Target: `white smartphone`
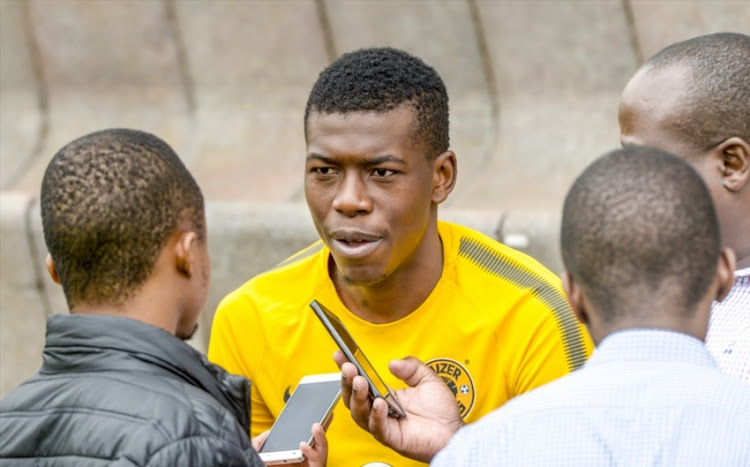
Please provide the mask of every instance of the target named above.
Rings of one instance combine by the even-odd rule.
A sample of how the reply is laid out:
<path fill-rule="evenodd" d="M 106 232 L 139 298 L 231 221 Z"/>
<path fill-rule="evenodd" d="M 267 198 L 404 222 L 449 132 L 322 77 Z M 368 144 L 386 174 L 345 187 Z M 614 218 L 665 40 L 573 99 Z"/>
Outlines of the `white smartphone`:
<path fill-rule="evenodd" d="M 300 442 L 304 441 L 312 446 L 314 441 L 311 432 L 312 425 L 317 422 L 325 426 L 341 396 L 341 372 L 303 376 L 296 389 L 291 395 L 273 425 L 267 438 L 259 451 L 260 458 L 267 465 L 286 464 L 302 462 L 305 458 L 299 448 Z"/>
<path fill-rule="evenodd" d="M 338 317 L 315 299 L 309 305 L 347 358 L 357 369 L 359 374 L 368 381 L 370 398 L 383 398 L 387 403 L 389 410 L 389 416 L 396 418 L 406 417 L 406 413 L 401 406 L 392 390 L 385 384 Z"/>

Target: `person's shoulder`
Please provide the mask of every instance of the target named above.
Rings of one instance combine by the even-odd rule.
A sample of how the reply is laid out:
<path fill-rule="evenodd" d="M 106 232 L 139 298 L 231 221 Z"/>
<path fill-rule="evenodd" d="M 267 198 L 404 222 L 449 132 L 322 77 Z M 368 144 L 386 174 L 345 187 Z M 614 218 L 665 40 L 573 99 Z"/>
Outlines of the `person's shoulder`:
<path fill-rule="evenodd" d="M 151 372 L 143 365 L 136 362 L 130 371 L 117 370 L 83 373 L 49 373 L 37 375 L 9 394 L 0 405 L 0 434 L 13 433 L 14 444 L 6 446 L 9 452 L 24 453 L 28 451 L 29 438 L 22 431 L 48 431 L 51 424 L 65 424 L 73 435 L 66 441 L 56 444 L 53 450 L 70 448 L 70 452 L 80 452 L 80 448 L 87 445 L 106 446 L 98 455 L 102 458 L 116 459 L 123 457 L 144 460 L 181 440 L 196 439 L 217 440 L 241 450 L 250 449 L 249 439 L 231 412 L 202 389 L 185 380 Z M 89 430 L 95 424 L 98 430 Z"/>
<path fill-rule="evenodd" d="M 553 381 L 512 398 L 502 406 L 495 409 L 478 420 L 463 427 L 451 442 L 468 448 L 487 443 L 506 443 L 515 433 L 519 427 L 527 427 L 548 417 L 556 417 L 560 408 L 566 405 L 560 401 L 566 397 L 568 391 L 579 385 L 574 378 L 575 373 L 571 373 Z M 529 423 L 533 418 L 534 422 Z"/>
<path fill-rule="evenodd" d="M 238 291 L 249 290 L 261 290 L 270 288 L 275 290 L 275 286 L 279 283 L 283 283 L 288 286 L 291 281 L 301 281 L 304 283 L 310 282 L 311 278 L 319 279 L 323 272 L 327 272 L 321 264 L 328 252 L 323 242 L 319 240 L 314 243 L 290 256 L 273 267 L 253 277 L 237 289 Z"/>
<path fill-rule="evenodd" d="M 233 414 L 212 396 L 202 389 L 193 385 L 186 381 L 179 381 L 182 402 L 189 406 L 183 417 L 174 418 L 179 424 L 173 428 L 185 430 L 175 437 L 176 442 L 194 440 L 194 449 L 203 449 L 203 457 L 208 456 L 213 462 L 217 460 L 216 455 L 204 451 L 212 451 L 211 446 L 224 451 L 217 459 L 225 458 L 227 462 L 233 457 L 239 460 L 246 460 L 249 465 L 262 465 L 259 458 L 254 452 L 249 437 Z M 199 462 L 195 465 L 208 465 Z M 205 440 L 205 444 L 198 441 Z"/>
<path fill-rule="evenodd" d="M 446 268 L 443 275 L 443 281 L 451 284 L 463 298 L 479 309 L 485 310 L 499 317 L 506 312 L 517 313 L 523 317 L 524 327 L 531 329 L 543 322 L 550 322 L 550 318 L 557 322 L 570 322 L 571 329 L 576 329 L 575 322 L 564 294 L 560 278 L 538 261 L 526 254 L 501 243 L 482 233 L 467 227 L 441 221 L 439 227 L 446 257 Z"/>
<path fill-rule="evenodd" d="M 142 365 L 134 365 L 134 371 L 106 371 L 91 373 L 60 373 L 40 374 L 27 381 L 3 399 L 3 411 L 7 417 L 23 418 L 31 423 L 43 423 L 42 417 L 64 419 L 74 427 L 107 414 L 112 421 L 101 428 L 105 431 L 116 425 L 135 432 L 141 427 L 153 426 L 156 420 L 162 440 L 169 440 L 182 435 L 193 426 L 189 421 L 192 417 L 196 399 L 188 396 L 184 387 L 186 383 L 176 379 L 168 378 L 145 371 Z M 50 395 L 54 395 L 54 399 L 50 401 Z M 177 418 L 183 418 L 178 423 Z"/>
<path fill-rule="evenodd" d="M 203 437 L 228 440 L 243 446 L 249 446 L 240 424 L 231 412 L 206 391 L 185 379 L 165 376 L 161 374 L 150 374 L 140 371 L 138 375 L 123 374 L 121 380 L 121 392 L 132 392 L 129 397 L 122 396 L 123 402 L 127 401 L 124 410 L 134 413 L 143 418 L 157 421 L 165 437 L 165 442 L 191 437 Z"/>
<path fill-rule="evenodd" d="M 456 255 L 459 261 L 469 262 L 483 271 L 486 275 L 513 281 L 520 284 L 540 281 L 558 286 L 560 279 L 538 260 L 527 254 L 504 244 L 481 232 L 465 226 L 441 221 L 440 227 L 442 236 L 444 231 L 450 238 L 450 249 L 447 253 Z"/>
<path fill-rule="evenodd" d="M 534 258 L 499 242 L 482 233 L 467 227 L 448 223 L 440 223 L 441 236 L 444 240 L 447 269 L 444 273 L 443 279 L 452 283 L 468 298 L 475 303 L 482 303 L 496 307 L 499 300 L 515 309 L 514 303 L 542 304 L 542 308 L 553 309 L 567 309 L 567 303 L 563 294 L 561 279 Z"/>
<path fill-rule="evenodd" d="M 585 405 L 585 398 L 582 394 L 590 391 L 591 377 L 581 370 L 571 372 L 516 396 L 507 402 L 503 407 L 502 415 L 504 419 L 509 420 L 522 419 L 530 414 L 539 413 L 545 413 L 563 408 Z"/>
<path fill-rule="evenodd" d="M 280 305 L 288 305 L 305 304 L 312 295 L 329 281 L 326 266 L 326 259 L 328 252 L 322 241 L 318 241 L 294 254 L 270 269 L 255 276 L 225 296 L 219 304 L 218 311 L 225 313 L 235 309 L 243 310 L 254 309 L 270 310 L 275 309 Z"/>
<path fill-rule="evenodd" d="M 148 371 L 148 366 L 136 360 L 129 371 L 113 368 L 107 371 L 85 372 L 61 371 L 40 373 L 23 383 L 3 399 L 4 409 L 8 411 L 24 411 L 33 412 L 46 408 L 52 412 L 66 407 L 88 413 L 107 412 L 113 414 L 129 415 L 131 419 L 151 419 L 155 408 L 167 410 L 185 410 L 190 406 L 177 390 L 181 387 L 181 382 L 160 376 Z M 55 394 L 54 401 L 46 399 L 51 394 Z M 102 393 L 112 397 L 101 398 Z"/>
<path fill-rule="evenodd" d="M 733 375 L 726 374 L 717 368 L 706 371 L 702 378 L 703 383 L 703 389 L 706 390 L 701 399 L 707 403 L 719 406 L 722 405 L 733 410 L 737 410 L 737 414 L 743 413 L 750 417 L 750 385 Z"/>
<path fill-rule="evenodd" d="M 151 436 L 152 443 L 148 465 L 164 465 L 165 461 L 172 465 L 242 465 L 251 464 L 254 458 L 249 437 L 233 414 L 206 391 L 182 379 L 157 376 L 150 381 L 151 396 L 144 396 L 141 400 L 149 400 L 140 409 L 142 414 L 148 410 L 150 419 L 148 430 L 158 431 L 159 435 Z M 263 465 L 259 462 L 252 465 Z"/>
<path fill-rule="evenodd" d="M 187 436 L 195 435 L 222 438 L 227 438 L 231 440 L 243 439 L 241 426 L 233 414 L 206 391 L 186 381 L 179 381 L 177 389 L 171 393 L 179 400 L 179 404 L 186 407 L 174 406 L 174 410 L 181 410 L 195 422 L 184 427 L 190 431 L 183 434 Z"/>
<path fill-rule="evenodd" d="M 212 462 L 218 458 L 211 451 L 218 450 L 227 451 L 220 456 L 244 459 L 243 453 L 250 453 L 252 447 L 249 438 L 233 414 L 206 391 L 185 380 L 160 376 L 155 376 L 149 382 L 151 393 L 141 399 L 148 400 L 141 409 L 141 413 L 150 412 L 151 425 L 156 426 L 161 434 L 159 443 L 161 446 L 153 450 L 154 455 L 151 459 L 149 465 L 161 465 L 153 459 L 181 459 L 184 454 L 178 451 L 188 450 L 194 458 L 188 463 L 179 465 L 206 465 L 209 458 Z"/>

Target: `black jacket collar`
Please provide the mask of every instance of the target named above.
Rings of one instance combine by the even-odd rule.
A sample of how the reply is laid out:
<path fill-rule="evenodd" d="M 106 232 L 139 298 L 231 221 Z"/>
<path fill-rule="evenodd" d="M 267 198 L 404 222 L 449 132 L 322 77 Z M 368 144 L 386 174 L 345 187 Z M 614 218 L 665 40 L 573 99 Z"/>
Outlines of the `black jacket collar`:
<path fill-rule="evenodd" d="M 250 423 L 249 406 L 250 381 L 243 377 L 229 374 L 217 365 L 210 363 L 204 355 L 173 335 L 160 328 L 128 318 L 108 315 L 53 315 L 48 318 L 44 360 L 41 373 L 68 371 L 127 370 L 146 371 L 180 379 L 207 392 L 234 415 L 242 427 L 248 432 Z"/>

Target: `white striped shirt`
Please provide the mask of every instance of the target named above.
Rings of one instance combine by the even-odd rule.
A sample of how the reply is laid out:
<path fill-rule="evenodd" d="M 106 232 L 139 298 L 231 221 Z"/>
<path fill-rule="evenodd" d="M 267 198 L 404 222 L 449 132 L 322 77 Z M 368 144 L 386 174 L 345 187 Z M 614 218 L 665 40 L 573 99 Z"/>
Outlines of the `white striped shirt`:
<path fill-rule="evenodd" d="M 750 267 L 735 271 L 735 279 L 733 287 L 727 297 L 722 301 L 713 304 L 708 332 L 706 339 L 706 346 L 712 354 L 721 370 L 750 384 Z"/>
<path fill-rule="evenodd" d="M 581 369 L 518 397 L 476 422 L 461 429 L 433 461 L 434 466 L 721 466 L 750 466 L 750 387 L 721 372 L 702 341 L 684 334 L 663 330 L 634 329 L 614 333 L 603 340 L 592 356 Z"/>

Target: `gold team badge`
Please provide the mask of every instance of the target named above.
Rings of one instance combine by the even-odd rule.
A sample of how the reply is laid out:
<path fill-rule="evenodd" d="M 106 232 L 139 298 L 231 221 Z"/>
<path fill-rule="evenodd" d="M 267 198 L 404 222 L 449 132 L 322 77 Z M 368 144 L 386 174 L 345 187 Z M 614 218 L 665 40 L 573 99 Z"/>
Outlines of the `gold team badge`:
<path fill-rule="evenodd" d="M 454 360 L 446 358 L 436 358 L 425 363 L 442 378 L 451 390 L 456 398 L 462 419 L 465 419 L 470 412 L 473 406 L 475 398 L 475 388 L 473 380 L 470 374 L 467 370 L 464 365 Z"/>

